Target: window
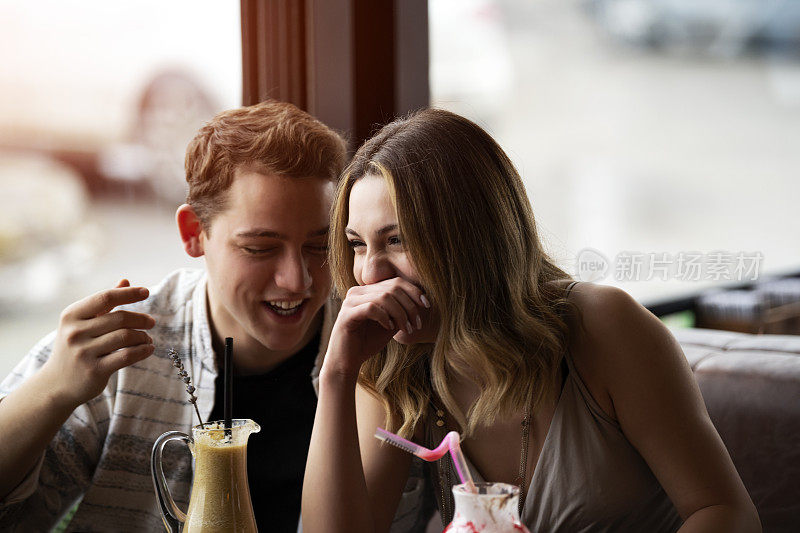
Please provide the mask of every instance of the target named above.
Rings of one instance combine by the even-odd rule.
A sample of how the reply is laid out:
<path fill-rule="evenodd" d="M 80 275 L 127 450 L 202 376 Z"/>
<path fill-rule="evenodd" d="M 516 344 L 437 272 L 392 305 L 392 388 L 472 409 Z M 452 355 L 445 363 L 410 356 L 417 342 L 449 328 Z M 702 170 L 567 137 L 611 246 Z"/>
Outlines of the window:
<path fill-rule="evenodd" d="M 775 9 L 761 2 L 624 0 L 504 0 L 430 0 L 431 104 L 466 115 L 485 127 L 509 154 L 524 179 L 544 242 L 562 267 L 575 274 L 582 251 L 587 265 L 606 263 L 606 277 L 594 276 L 603 282 L 620 286 L 644 302 L 674 297 L 725 281 L 728 273 L 735 275 L 736 254 L 743 253 L 748 267 L 760 257 L 760 275 L 800 270 L 800 252 L 794 244 L 800 231 L 798 169 L 800 165 L 800 6 L 787 2 Z M 700 253 L 704 268 L 693 280 L 679 254 Z M 726 262 L 714 272 L 714 260 Z"/>

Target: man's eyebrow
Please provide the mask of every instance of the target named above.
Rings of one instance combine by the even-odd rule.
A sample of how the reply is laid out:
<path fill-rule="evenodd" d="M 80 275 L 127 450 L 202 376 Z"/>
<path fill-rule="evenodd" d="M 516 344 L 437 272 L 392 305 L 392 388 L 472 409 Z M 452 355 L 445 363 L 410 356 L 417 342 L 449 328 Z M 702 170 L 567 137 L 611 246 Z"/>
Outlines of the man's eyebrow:
<path fill-rule="evenodd" d="M 378 235 L 382 235 L 388 233 L 397 229 L 399 224 L 393 223 L 384 226 L 379 229 L 375 232 Z M 346 228 L 344 233 L 355 236 L 359 236 L 359 234 L 354 230 L 350 228 Z"/>
<path fill-rule="evenodd" d="M 237 232 L 235 235 L 237 237 L 267 237 L 285 240 L 287 239 L 287 236 L 271 230 L 265 229 L 257 228 L 255 229 Z"/>
<path fill-rule="evenodd" d="M 289 240 L 286 235 L 268 229 L 256 228 L 255 229 L 242 231 L 236 233 L 235 236 L 238 237 L 248 238 L 265 237 L 283 240 Z M 308 239 L 309 238 L 327 235 L 329 231 L 329 226 L 328 226 L 312 231 L 307 234 Z"/>
<path fill-rule="evenodd" d="M 329 226 L 310 232 L 307 235 L 307 237 L 312 238 L 310 237 L 324 236 L 328 234 L 329 232 Z"/>

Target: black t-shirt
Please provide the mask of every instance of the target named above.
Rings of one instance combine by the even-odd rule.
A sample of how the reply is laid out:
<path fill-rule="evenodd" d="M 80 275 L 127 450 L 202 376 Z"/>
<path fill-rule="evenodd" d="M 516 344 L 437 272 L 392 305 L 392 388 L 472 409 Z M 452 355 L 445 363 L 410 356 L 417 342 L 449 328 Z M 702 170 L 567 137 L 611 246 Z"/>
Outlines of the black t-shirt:
<path fill-rule="evenodd" d="M 260 531 L 281 532 L 296 532 L 300 513 L 302 484 L 317 401 L 310 377 L 319 348 L 320 338 L 318 334 L 299 352 L 264 375 L 233 376 L 233 418 L 249 418 L 261 425 L 261 432 L 251 435 L 248 444 L 248 478 L 255 517 Z M 224 373 L 220 372 L 215 383 L 215 401 L 210 420 L 223 420 L 223 387 Z"/>

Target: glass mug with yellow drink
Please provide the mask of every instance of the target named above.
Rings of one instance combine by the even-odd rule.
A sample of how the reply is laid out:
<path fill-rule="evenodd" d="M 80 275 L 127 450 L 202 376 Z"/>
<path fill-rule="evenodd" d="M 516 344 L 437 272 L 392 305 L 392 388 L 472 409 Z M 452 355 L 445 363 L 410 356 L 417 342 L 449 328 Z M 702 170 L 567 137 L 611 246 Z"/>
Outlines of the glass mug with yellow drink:
<path fill-rule="evenodd" d="M 165 526 L 172 533 L 182 531 L 187 533 L 208 532 L 256 532 L 257 528 L 252 506 L 247 475 L 247 442 L 250 434 L 260 432 L 260 426 L 251 419 L 232 419 L 230 429 L 226 430 L 222 421 L 208 423 L 192 427 L 192 437 L 180 431 L 165 432 L 154 442 L 151 458 L 151 469 L 156 492 Z M 194 474 L 188 510 L 185 514 L 178 508 L 169 492 L 162 466 L 162 453 L 166 442 L 179 439 L 187 444 L 194 457 Z"/>

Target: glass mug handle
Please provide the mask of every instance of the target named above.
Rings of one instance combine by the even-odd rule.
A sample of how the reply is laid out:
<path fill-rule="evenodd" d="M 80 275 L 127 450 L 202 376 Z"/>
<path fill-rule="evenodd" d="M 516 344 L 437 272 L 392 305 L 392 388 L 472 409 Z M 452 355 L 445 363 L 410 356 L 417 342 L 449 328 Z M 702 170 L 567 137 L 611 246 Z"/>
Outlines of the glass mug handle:
<path fill-rule="evenodd" d="M 151 456 L 151 471 L 157 497 L 163 521 L 167 529 L 171 533 L 178 533 L 186 519 L 186 515 L 176 505 L 169 491 L 169 488 L 165 478 L 162 466 L 162 454 L 164 446 L 170 441 L 175 440 L 180 440 L 189 445 L 191 441 L 190 437 L 185 433 L 178 431 L 170 431 L 163 434 L 157 438 L 153 446 Z"/>

